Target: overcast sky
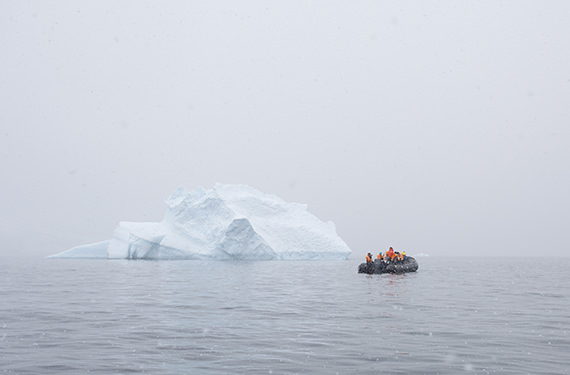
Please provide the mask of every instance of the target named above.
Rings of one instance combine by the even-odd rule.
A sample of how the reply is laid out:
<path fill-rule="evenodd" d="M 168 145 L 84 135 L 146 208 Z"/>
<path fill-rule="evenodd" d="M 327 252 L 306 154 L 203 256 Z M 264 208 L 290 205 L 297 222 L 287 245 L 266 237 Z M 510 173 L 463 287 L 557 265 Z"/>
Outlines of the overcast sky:
<path fill-rule="evenodd" d="M 215 182 L 246 184 L 289 201 L 309 204 L 309 211 L 321 219 L 334 222 L 356 258 L 392 247 L 414 254 L 454 255 L 570 255 L 570 42 L 569 1 L 37 1 L 0 1 L 0 172 L 0 238 L 4 241 L 0 251 L 47 255 L 78 245 L 108 239 L 119 221 L 160 221 L 166 209 L 164 201 L 177 186 L 211 188 Z"/>

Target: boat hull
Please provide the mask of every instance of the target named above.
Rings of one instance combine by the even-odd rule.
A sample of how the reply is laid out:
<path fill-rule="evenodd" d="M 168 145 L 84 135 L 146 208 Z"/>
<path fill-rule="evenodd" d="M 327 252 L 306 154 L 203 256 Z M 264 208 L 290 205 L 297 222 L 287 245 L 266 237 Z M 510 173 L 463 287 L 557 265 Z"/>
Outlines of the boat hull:
<path fill-rule="evenodd" d="M 397 263 L 386 263 L 381 261 L 377 259 L 372 263 L 361 263 L 358 269 L 358 273 L 374 274 L 393 273 L 401 273 L 416 272 L 419 267 L 417 261 L 412 257 L 408 256 L 406 259 L 401 262 Z"/>

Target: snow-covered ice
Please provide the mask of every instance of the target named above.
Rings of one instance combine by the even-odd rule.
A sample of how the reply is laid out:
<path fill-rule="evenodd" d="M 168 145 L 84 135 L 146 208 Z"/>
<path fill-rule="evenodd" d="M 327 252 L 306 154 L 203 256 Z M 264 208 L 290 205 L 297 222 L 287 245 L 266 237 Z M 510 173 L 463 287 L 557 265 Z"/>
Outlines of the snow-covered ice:
<path fill-rule="evenodd" d="M 200 188 L 190 192 L 180 187 L 166 200 L 167 210 L 163 221 L 146 223 L 120 222 L 110 240 L 76 247 L 64 252 L 50 256 L 52 258 L 157 259 L 237 259 L 250 260 L 348 259 L 351 251 L 345 242 L 338 236 L 333 222 L 323 222 L 308 212 L 306 205 L 286 202 L 274 195 L 264 194 L 248 186 L 216 184 L 211 190 Z"/>

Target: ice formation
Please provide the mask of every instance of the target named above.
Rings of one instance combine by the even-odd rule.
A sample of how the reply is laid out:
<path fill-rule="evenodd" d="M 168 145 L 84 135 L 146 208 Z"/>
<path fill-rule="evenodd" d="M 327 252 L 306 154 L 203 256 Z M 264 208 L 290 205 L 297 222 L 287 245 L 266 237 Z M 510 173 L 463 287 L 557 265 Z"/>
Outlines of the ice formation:
<path fill-rule="evenodd" d="M 206 190 L 202 188 L 190 192 L 180 187 L 166 200 L 167 211 L 162 222 L 150 223 L 120 222 L 115 230 L 111 240 L 77 247 L 50 257 L 57 258 L 155 259 L 241 259 L 245 260 L 300 259 L 348 259 L 351 251 L 345 242 L 337 235 L 334 223 L 321 221 L 307 211 L 307 205 L 286 202 L 276 196 L 262 193 L 248 186 L 216 184 L 212 189 Z"/>

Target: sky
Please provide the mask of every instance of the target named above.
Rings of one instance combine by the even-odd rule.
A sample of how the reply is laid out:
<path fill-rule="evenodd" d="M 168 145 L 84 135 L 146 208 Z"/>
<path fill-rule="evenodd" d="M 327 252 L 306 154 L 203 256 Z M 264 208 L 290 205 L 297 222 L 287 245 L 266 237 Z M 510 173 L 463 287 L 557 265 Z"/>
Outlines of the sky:
<path fill-rule="evenodd" d="M 309 211 L 322 220 L 332 221 L 356 258 L 391 247 L 412 254 L 483 256 L 570 256 L 570 45 L 569 2 L 563 1 L 151 1 L 37 1 L 5 0 L 0 3 L 0 167 L 0 253 L 42 256 L 57 253 L 77 245 L 109 239 L 119 221 L 160 221 L 166 211 L 165 200 L 180 185 L 190 190 L 220 183 L 245 184 L 288 201 L 308 204 Z"/>

